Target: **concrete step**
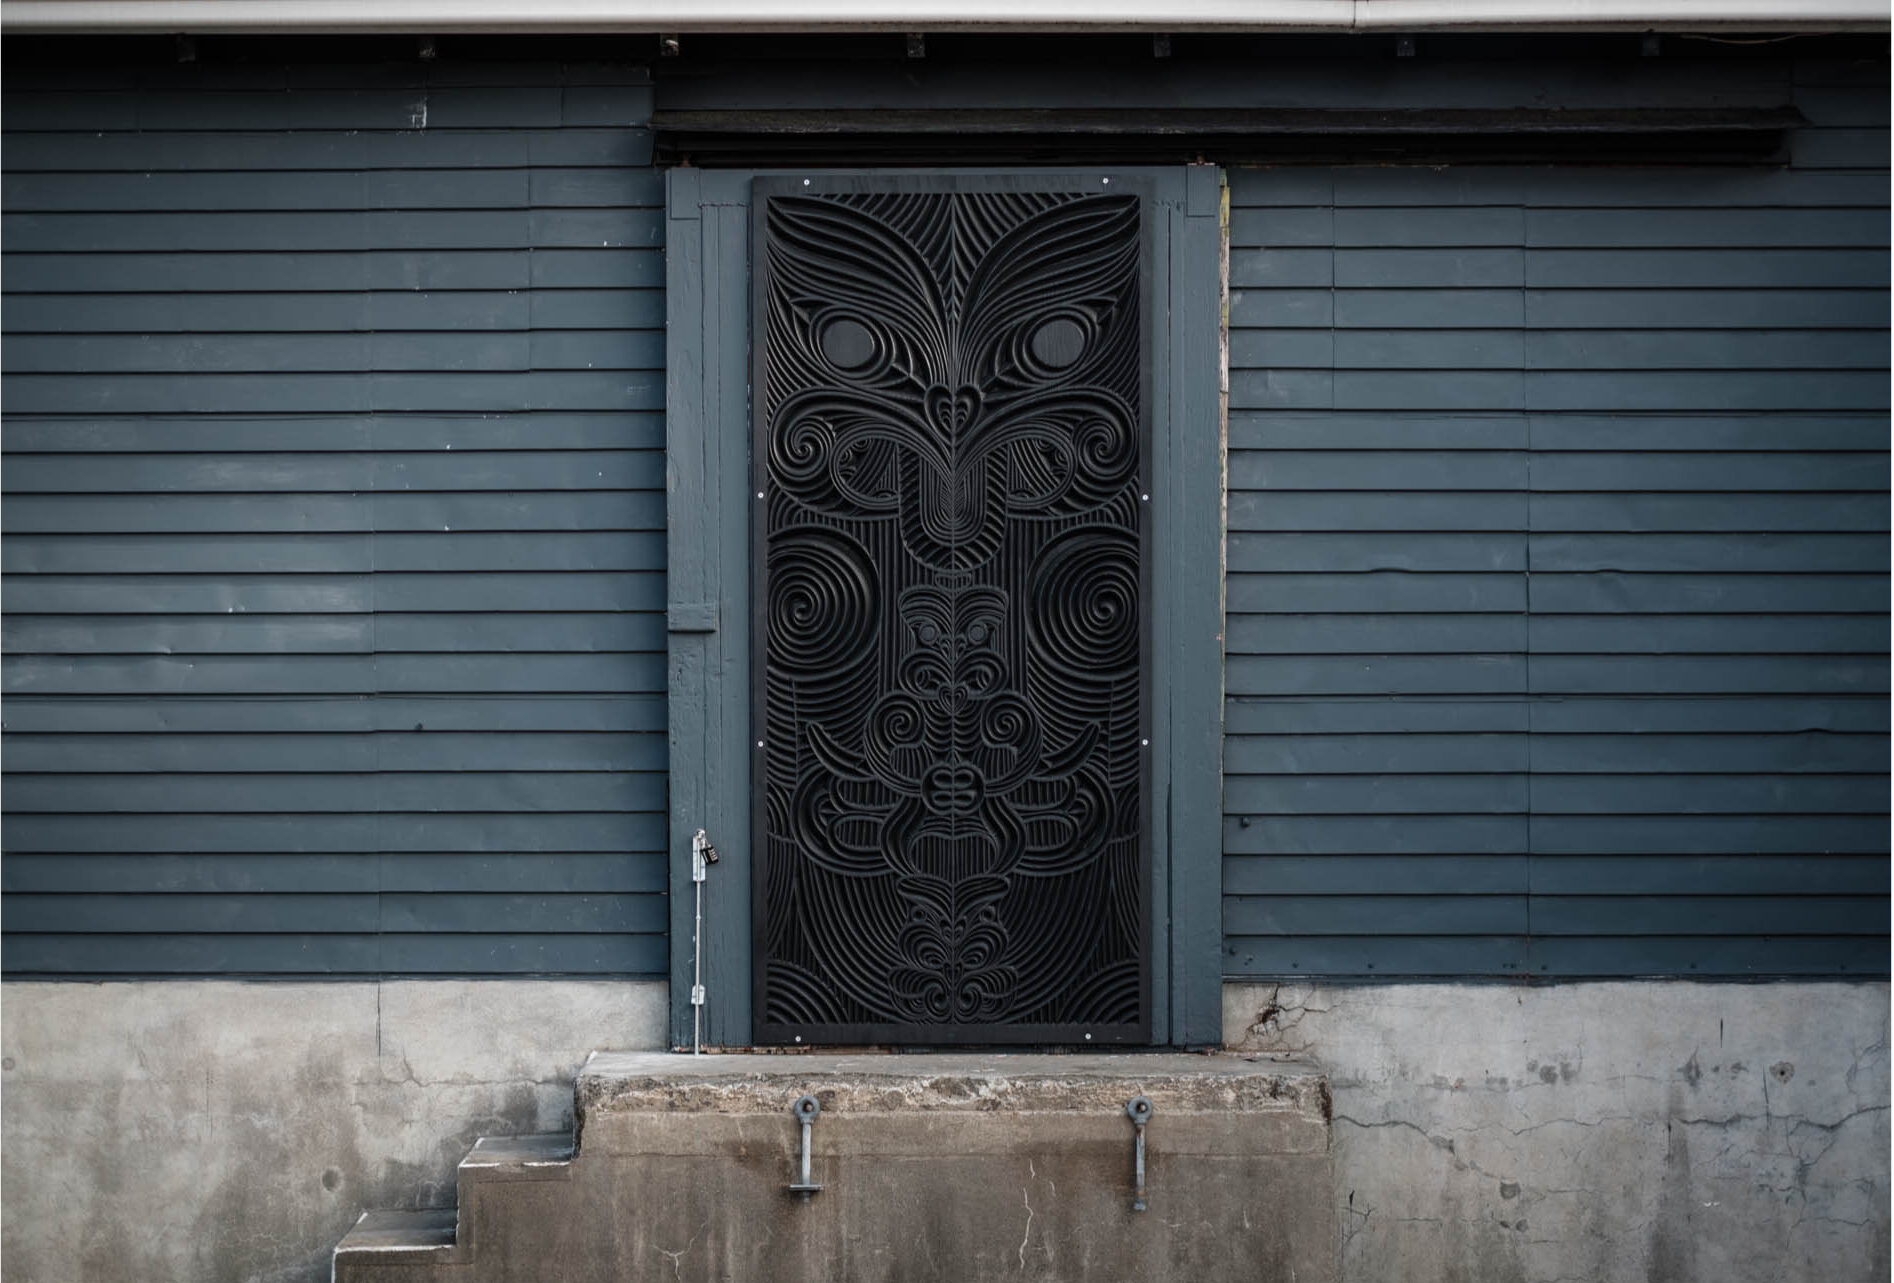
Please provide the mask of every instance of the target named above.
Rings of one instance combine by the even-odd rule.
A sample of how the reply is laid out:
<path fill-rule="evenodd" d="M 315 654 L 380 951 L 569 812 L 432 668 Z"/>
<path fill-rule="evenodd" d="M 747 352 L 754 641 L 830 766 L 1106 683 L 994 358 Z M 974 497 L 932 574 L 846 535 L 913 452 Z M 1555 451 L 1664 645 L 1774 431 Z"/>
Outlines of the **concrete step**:
<path fill-rule="evenodd" d="M 1206 1283 L 1273 1278 L 1333 1283 L 1336 1235 L 1327 1081 L 1305 1068 L 1226 1055 L 1113 1054 L 769 1055 L 594 1054 L 574 1084 L 578 1134 L 486 1139 L 459 1166 L 459 1211 L 366 1219 L 336 1252 L 334 1283 L 626 1283 L 627 1279 L 695 1283 L 764 1278 L 779 1283 L 957 1283 L 1006 1275 L 1050 1283 L 1115 1283 L 1184 1277 Z M 801 1132 L 790 1107 L 806 1092 L 821 1104 L 810 1138 L 813 1192 L 797 1195 Z M 1135 1129 L 1125 1107 L 1137 1096 L 1148 1101 L 1145 1199 L 1133 1187 Z"/>
<path fill-rule="evenodd" d="M 457 1245 L 457 1213 L 455 1208 L 409 1210 L 367 1210 L 336 1247 L 334 1255 L 338 1277 L 344 1263 L 371 1260 L 377 1263 L 430 1264 L 453 1259 Z"/>
<path fill-rule="evenodd" d="M 359 1265 L 371 1269 L 395 1265 L 416 1266 L 459 1264 L 471 1259 L 475 1235 L 472 1222 L 480 1213 L 479 1186 L 516 1182 L 568 1179 L 575 1148 L 570 1132 L 481 1138 L 457 1167 L 457 1208 L 367 1211 L 334 1251 L 333 1277 L 341 1279 Z"/>
<path fill-rule="evenodd" d="M 575 1151 L 574 1138 L 569 1132 L 518 1136 L 481 1138 L 458 1166 L 458 1178 L 463 1199 L 471 1183 L 479 1182 L 564 1179 L 569 1176 Z"/>

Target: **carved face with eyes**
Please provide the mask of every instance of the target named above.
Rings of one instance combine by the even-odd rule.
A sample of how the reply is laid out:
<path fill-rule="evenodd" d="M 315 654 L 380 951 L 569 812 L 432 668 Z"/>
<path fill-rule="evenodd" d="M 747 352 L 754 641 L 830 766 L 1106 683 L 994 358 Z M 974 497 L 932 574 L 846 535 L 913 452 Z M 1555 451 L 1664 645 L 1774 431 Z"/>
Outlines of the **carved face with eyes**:
<path fill-rule="evenodd" d="M 771 478 L 813 511 L 849 515 L 898 514 L 906 547 L 920 562 L 942 571 L 970 572 L 994 556 L 1009 511 L 1052 517 L 1081 515 L 1110 500 L 1135 468 L 1139 388 L 1137 201 L 1133 197 L 1003 192 L 962 194 L 950 200 L 893 193 L 853 197 L 797 196 L 769 201 L 769 365 L 765 386 Z"/>
<path fill-rule="evenodd" d="M 1145 344 L 1142 202 L 1134 195 L 837 182 L 838 191 L 765 195 L 757 411 L 765 496 L 764 846 L 759 856 L 772 936 L 762 1011 L 788 1024 L 1073 1022 L 1091 1028 L 1131 1023 L 1139 1009 L 1143 587 Z"/>

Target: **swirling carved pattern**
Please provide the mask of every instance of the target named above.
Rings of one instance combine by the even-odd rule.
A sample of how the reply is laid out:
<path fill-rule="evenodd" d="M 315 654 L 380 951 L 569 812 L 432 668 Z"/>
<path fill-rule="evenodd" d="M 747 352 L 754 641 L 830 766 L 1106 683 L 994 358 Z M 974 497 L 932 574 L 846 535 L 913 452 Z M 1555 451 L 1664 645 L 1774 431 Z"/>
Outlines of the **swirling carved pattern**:
<path fill-rule="evenodd" d="M 764 503 L 758 632 L 766 641 L 758 688 L 757 1036 L 760 1040 L 966 1042 L 1135 1041 L 1148 1037 L 1148 859 L 1144 797 L 1147 679 L 1146 324 L 1141 200 L 1135 196 L 969 189 L 891 180 L 781 193 L 758 183 L 757 456 Z"/>

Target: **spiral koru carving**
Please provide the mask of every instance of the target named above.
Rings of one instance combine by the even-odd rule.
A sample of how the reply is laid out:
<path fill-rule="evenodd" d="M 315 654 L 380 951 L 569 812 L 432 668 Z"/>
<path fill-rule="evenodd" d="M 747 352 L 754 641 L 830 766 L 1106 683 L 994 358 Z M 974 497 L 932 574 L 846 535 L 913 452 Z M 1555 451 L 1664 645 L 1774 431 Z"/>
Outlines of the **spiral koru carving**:
<path fill-rule="evenodd" d="M 764 647 L 757 685 L 756 1035 L 760 1041 L 1141 1042 L 1149 1037 L 1147 748 L 1148 349 L 1143 198 L 1078 190 L 1020 191 L 955 179 L 756 183 L 756 488 L 763 493 L 757 634 Z"/>

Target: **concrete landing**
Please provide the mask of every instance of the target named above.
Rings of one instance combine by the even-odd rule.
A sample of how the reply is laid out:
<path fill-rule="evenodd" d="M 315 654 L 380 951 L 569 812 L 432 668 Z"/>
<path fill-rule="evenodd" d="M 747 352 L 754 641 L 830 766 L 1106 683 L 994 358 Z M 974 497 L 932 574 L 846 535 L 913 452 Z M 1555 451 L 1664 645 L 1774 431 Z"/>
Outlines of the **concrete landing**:
<path fill-rule="evenodd" d="M 573 1157 L 544 1144 L 526 1154 L 483 1142 L 484 1166 L 462 1172 L 458 1239 L 447 1249 L 433 1221 L 430 1242 L 402 1252 L 390 1220 L 375 1221 L 372 1240 L 337 1249 L 336 1281 L 511 1280 L 754 1280 L 966 1283 L 1000 1277 L 1046 1280 L 1290 1280 L 1325 1283 L 1336 1278 L 1327 1083 L 1312 1071 L 1229 1056 L 1108 1054 L 707 1055 L 596 1053 L 575 1084 L 578 1143 Z M 812 1130 L 811 1180 L 823 1188 L 804 1199 L 786 1188 L 796 1178 L 801 1130 L 790 1108 L 806 1092 L 822 1105 Z M 1146 1130 L 1146 1212 L 1133 1210 L 1134 1130 L 1124 1106 L 1140 1094 L 1155 1106 Z"/>

